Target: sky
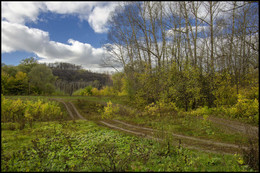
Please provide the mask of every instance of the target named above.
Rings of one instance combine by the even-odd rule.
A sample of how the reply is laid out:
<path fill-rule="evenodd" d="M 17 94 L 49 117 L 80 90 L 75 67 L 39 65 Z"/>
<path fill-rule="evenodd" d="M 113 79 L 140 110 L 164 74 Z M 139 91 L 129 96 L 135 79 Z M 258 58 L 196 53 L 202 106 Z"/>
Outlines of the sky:
<path fill-rule="evenodd" d="M 84 68 L 96 72 L 108 72 L 115 70 L 112 68 L 105 68 L 101 66 L 103 57 L 106 56 L 106 52 L 101 46 L 107 42 L 107 23 L 109 18 L 109 14 L 114 11 L 117 5 L 117 2 L 107 1 L 75 1 L 71 2 L 67 1 L 62 2 L 49 1 L 43 2 L 31 1 L 1 1 L 1 14 L 2 18 L 1 29 L 1 43 L 2 47 L 1 52 L 1 62 L 7 65 L 16 65 L 20 64 L 21 60 L 30 57 L 34 57 L 41 63 L 64 62 L 80 65 Z"/>
<path fill-rule="evenodd" d="M 96 72 L 109 72 L 116 71 L 112 68 L 106 67 L 102 67 L 102 59 L 109 56 L 102 46 L 107 42 L 108 22 L 110 13 L 114 12 L 118 5 L 117 1 L 45 1 L 1 1 L 1 54 L 1 62 L 7 65 L 17 65 L 25 58 L 35 57 L 40 62 L 44 63 L 65 62 L 80 65 L 84 68 Z M 205 7 L 201 4 L 199 11 L 199 16 L 205 20 L 209 21 L 209 16 Z M 226 2 L 221 2 L 219 8 L 223 10 L 232 9 L 232 3 Z M 226 15 L 227 18 L 230 13 L 217 14 L 220 17 Z M 206 30 L 208 26 L 200 26 L 199 30 L 203 28 Z M 170 34 L 171 30 L 166 33 Z"/>

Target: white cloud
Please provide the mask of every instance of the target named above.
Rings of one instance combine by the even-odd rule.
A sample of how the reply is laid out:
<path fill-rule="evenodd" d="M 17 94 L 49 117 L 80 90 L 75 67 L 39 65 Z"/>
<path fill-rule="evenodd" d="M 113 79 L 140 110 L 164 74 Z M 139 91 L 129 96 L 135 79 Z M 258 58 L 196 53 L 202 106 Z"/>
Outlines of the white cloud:
<path fill-rule="evenodd" d="M 109 14 L 113 11 L 114 11 L 117 5 L 118 4 L 112 3 L 106 6 L 98 6 L 94 7 L 94 8 L 91 14 L 89 15 L 88 20 L 88 21 L 91 26 L 95 31 L 95 32 L 100 33 L 107 32 L 106 24 L 109 18 Z"/>
<path fill-rule="evenodd" d="M 97 5 L 97 3 L 93 2 L 82 2 L 84 1 L 76 2 L 68 2 L 70 1 L 63 2 L 57 1 L 55 2 L 46 2 L 44 3 L 49 11 L 61 14 L 73 14 L 71 13 L 84 14 L 84 13 L 86 14 L 90 13 L 94 5 Z"/>
<path fill-rule="evenodd" d="M 32 52 L 42 59 L 40 62 L 50 62 L 61 61 L 66 62 L 73 63 L 77 62 L 77 64 L 87 65 L 94 64 L 98 65 L 101 61 L 101 58 L 105 55 L 105 50 L 102 48 L 93 48 L 90 44 L 84 43 L 71 39 L 67 40 L 69 44 L 65 44 L 49 40 L 49 35 L 47 32 L 37 29 L 33 28 L 29 28 L 26 26 L 19 24 L 10 23 L 6 21 L 2 21 L 2 53 L 5 53 L 19 50 L 23 51 Z"/>
<path fill-rule="evenodd" d="M 92 2 L 59 2 L 61 1 L 53 2 L 22 2 L 18 1 L 14 2 L 5 2 L 1 2 L 2 24 L 2 36 L 1 40 L 2 46 L 2 53 L 5 53 L 17 51 L 23 51 L 35 53 L 40 58 L 39 62 L 44 62 L 48 63 L 53 62 L 65 62 L 78 64 L 88 69 L 91 69 L 95 71 L 111 71 L 111 68 L 104 69 L 100 66 L 101 60 L 105 55 L 105 50 L 102 48 L 93 48 L 90 44 L 84 43 L 71 39 L 68 40 L 68 44 L 57 42 L 50 40 L 49 33 L 36 28 L 30 28 L 26 26 L 27 23 L 40 21 L 39 16 L 40 13 L 51 12 L 59 14 L 71 15 L 75 15 L 82 21 L 87 21 L 96 33 L 103 33 L 107 31 L 106 24 L 108 20 L 110 12 L 115 9 L 117 2 L 100 2 L 96 1 Z"/>
<path fill-rule="evenodd" d="M 2 19 L 14 23 L 24 24 L 28 22 L 35 22 L 39 21 L 38 16 L 41 12 L 45 12 L 49 11 L 54 13 L 63 14 L 70 14 L 77 15 L 81 21 L 82 20 L 88 21 L 90 25 L 96 33 L 103 33 L 107 31 L 106 24 L 108 20 L 110 12 L 114 10 L 118 3 L 114 2 L 107 3 L 105 2 L 87 2 L 81 1 L 77 2 L 73 1 L 73 2 L 66 1 L 66 2 L 55 1 L 53 2 L 2 2 Z"/>
<path fill-rule="evenodd" d="M 31 21 L 35 22 L 38 20 L 37 16 L 39 15 L 40 11 L 44 11 L 45 9 L 42 3 L 36 2 L 12 2 L 8 1 L 10 2 L 1 2 L 2 8 L 1 6 L 2 14 L 2 20 L 4 19 L 10 22 L 23 24 L 26 22 Z"/>
<path fill-rule="evenodd" d="M 47 32 L 38 29 L 32 28 L 31 29 L 26 26 L 19 24 L 14 23 L 10 23 L 6 21 L 2 21 L 2 53 L 4 53 L 18 50 L 22 50 L 27 51 L 29 52 L 34 50 L 35 51 L 39 49 L 43 43 L 49 40 L 49 37 Z"/>

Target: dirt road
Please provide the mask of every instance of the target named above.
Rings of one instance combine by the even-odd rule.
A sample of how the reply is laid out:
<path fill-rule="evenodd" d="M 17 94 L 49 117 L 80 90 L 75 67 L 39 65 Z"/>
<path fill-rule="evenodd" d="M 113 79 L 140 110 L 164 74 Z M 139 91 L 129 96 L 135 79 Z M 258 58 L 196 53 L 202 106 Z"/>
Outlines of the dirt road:
<path fill-rule="evenodd" d="M 177 134 L 165 131 L 164 132 L 154 129 L 135 125 L 125 122 L 118 120 L 101 120 L 96 123 L 110 128 L 139 136 L 150 139 L 160 142 L 167 140 L 167 139 L 161 137 L 167 135 L 169 139 L 173 145 L 181 145 L 188 148 L 193 149 L 202 150 L 208 152 L 217 153 L 230 154 L 234 154 L 240 152 L 239 146 L 232 144 L 224 143 L 208 140 Z M 52 99 L 60 102 L 64 104 L 69 114 L 72 119 L 79 119 L 88 120 L 80 114 L 72 102 L 65 102 L 60 99 Z M 213 117 L 212 116 L 210 120 L 221 125 L 227 126 L 236 130 L 243 132 L 244 124 L 236 124 L 232 123 L 228 120 L 226 121 L 223 119 L 219 119 Z M 258 128 L 250 127 L 253 131 L 258 133 Z M 245 148 L 247 147 L 242 147 Z"/>

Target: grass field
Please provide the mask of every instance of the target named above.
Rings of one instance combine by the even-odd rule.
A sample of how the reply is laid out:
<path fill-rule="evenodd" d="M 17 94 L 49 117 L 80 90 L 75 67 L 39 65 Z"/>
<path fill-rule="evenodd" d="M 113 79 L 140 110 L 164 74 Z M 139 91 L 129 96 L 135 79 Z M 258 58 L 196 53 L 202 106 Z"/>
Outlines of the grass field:
<path fill-rule="evenodd" d="M 17 123 L 1 123 L 1 170 L 4 171 L 131 171 L 200 171 L 212 171 L 216 172 L 225 171 L 254 171 L 245 165 L 241 155 L 237 154 L 218 154 L 195 150 L 187 149 L 181 146 L 170 146 L 167 138 L 163 142 L 159 142 L 110 129 L 110 128 L 98 125 L 97 120 L 101 119 L 100 113 L 97 109 L 103 107 L 96 103 L 107 103 L 110 99 L 113 103 L 122 104 L 126 103 L 124 99 L 89 97 L 48 97 L 28 96 L 10 97 L 5 98 L 19 99 L 35 99 L 62 98 L 63 100 L 73 102 L 80 112 L 87 120 L 68 120 L 43 122 L 35 122 L 32 127 L 26 125 L 24 129 L 19 130 Z M 204 121 L 193 116 L 175 115 L 170 115 L 166 117 L 146 116 L 141 116 L 135 111 L 131 112 L 124 110 L 116 119 L 135 124 L 176 133 L 224 142 L 233 143 L 246 143 L 246 137 L 240 134 L 225 131 L 212 123 Z M 62 110 L 66 110 L 61 103 Z"/>

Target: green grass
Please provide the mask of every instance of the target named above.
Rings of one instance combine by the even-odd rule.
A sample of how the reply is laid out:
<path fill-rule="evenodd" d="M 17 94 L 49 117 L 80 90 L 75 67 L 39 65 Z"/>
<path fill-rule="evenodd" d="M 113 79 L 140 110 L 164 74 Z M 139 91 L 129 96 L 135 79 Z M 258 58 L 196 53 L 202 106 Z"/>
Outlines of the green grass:
<path fill-rule="evenodd" d="M 225 131 L 218 126 L 218 125 L 211 122 L 202 122 L 204 121 L 193 116 L 187 116 L 183 117 L 178 115 L 173 115 L 171 116 L 166 116 L 162 117 L 152 116 L 149 117 L 145 116 L 129 117 L 124 116 L 117 118 L 119 119 L 137 124 L 144 126 L 147 126 L 156 129 L 161 130 L 163 129 L 170 132 L 189 136 L 199 137 L 203 139 L 209 139 L 214 141 L 233 143 L 245 143 L 247 138 L 243 135 L 237 133 L 233 133 Z"/>
<path fill-rule="evenodd" d="M 121 115 L 116 117 L 117 119 L 122 120 L 139 125 L 145 126 L 160 130 L 163 128 L 164 130 L 180 134 L 208 139 L 215 141 L 231 143 L 235 144 L 238 143 L 246 143 L 247 138 L 243 135 L 237 133 L 233 133 L 229 131 L 226 131 L 218 125 L 211 122 L 204 122 L 196 117 L 189 114 L 181 113 L 171 113 L 173 114 L 157 117 L 159 116 L 141 116 L 139 111 L 138 113 L 135 108 L 130 108 L 121 112 Z M 64 100 L 73 102 L 81 114 L 86 118 L 90 120 L 100 120 L 101 118 L 100 111 L 102 111 L 106 101 L 107 103 L 110 99 L 113 104 L 127 105 L 127 97 L 105 97 L 83 96 L 71 96 L 73 97 L 65 96 L 6 96 L 6 98 L 15 99 L 19 98 L 24 99 L 36 100 L 39 98 L 45 100 L 52 98 L 60 98 Z M 67 118 L 69 118 L 68 114 L 64 105 L 60 103 L 60 106 L 65 114 Z"/>
<path fill-rule="evenodd" d="M 100 110 L 105 106 L 101 105 L 111 100 L 114 104 L 127 104 L 126 98 L 97 97 L 75 96 L 71 97 L 65 96 L 10 96 L 5 98 L 19 99 L 36 99 L 61 98 L 66 101 L 72 101 L 83 116 L 90 121 L 77 120 L 75 121 L 63 121 L 35 122 L 31 128 L 27 123 L 23 130 L 19 130 L 17 123 L 1 123 L 1 136 L 2 140 L 1 145 L 1 170 L 6 171 L 109 171 L 189 171 L 253 171 L 246 165 L 241 162 L 240 156 L 216 154 L 176 147 L 167 145 L 167 140 L 161 143 L 113 130 L 102 126 L 98 126 L 95 122 L 101 119 Z M 229 133 L 223 130 L 213 123 L 205 122 L 195 117 L 184 114 L 173 114 L 161 117 L 155 116 L 142 116 L 138 112 L 131 108 L 125 110 L 121 110 L 121 115 L 116 117 L 117 119 L 144 126 L 176 133 L 224 142 L 235 143 L 238 141 L 245 143 L 245 138 L 239 134 Z M 62 110 L 66 111 L 65 107 L 61 104 Z"/>
<path fill-rule="evenodd" d="M 220 142 L 232 143 L 235 144 L 239 143 L 246 144 L 247 140 L 246 136 L 241 134 L 235 133 L 228 131 L 226 131 L 220 127 L 220 126 L 209 121 L 204 121 L 194 116 L 187 114 L 183 114 L 173 113 L 169 115 L 161 116 L 143 116 L 136 112 L 135 111 L 131 112 L 131 109 L 127 109 L 122 111 L 120 115 L 115 117 L 114 118 L 135 124 L 152 128 L 154 129 L 168 131 L 174 133 L 190 136 L 198 137 L 203 139 L 207 139 Z M 82 115 L 86 118 L 90 120 L 100 120 L 101 118 L 100 114 L 98 110 L 103 108 L 97 100 L 91 99 L 77 99 L 74 103 Z M 114 102 L 113 104 L 118 104 Z M 104 100 L 101 101 L 104 102 Z"/>
<path fill-rule="evenodd" d="M 99 126 L 91 121 L 76 120 L 75 122 L 71 121 L 61 122 L 36 122 L 32 128 L 28 127 L 22 130 L 7 130 L 8 123 L 2 124 L 2 138 L 1 167 L 2 171 L 248 171 L 247 166 L 238 164 L 238 156 L 231 155 L 211 154 L 189 150 L 182 148 L 170 147 L 166 144 L 153 141 L 115 131 L 108 128 Z"/>

